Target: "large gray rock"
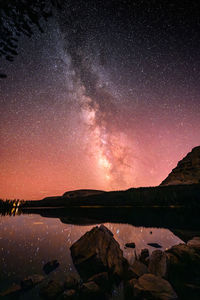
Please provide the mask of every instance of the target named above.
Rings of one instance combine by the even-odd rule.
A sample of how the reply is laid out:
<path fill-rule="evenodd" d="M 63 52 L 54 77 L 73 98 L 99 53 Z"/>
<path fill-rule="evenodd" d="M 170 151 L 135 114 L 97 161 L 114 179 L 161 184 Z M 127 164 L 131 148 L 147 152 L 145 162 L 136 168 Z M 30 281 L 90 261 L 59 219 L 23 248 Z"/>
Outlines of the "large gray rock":
<path fill-rule="evenodd" d="M 151 273 L 158 276 L 162 277 L 166 277 L 167 275 L 167 257 L 166 253 L 160 250 L 157 250 L 153 251 L 151 256 L 150 257 L 148 269 L 149 273 Z"/>
<path fill-rule="evenodd" d="M 144 274 L 144 275 L 140 277 L 137 281 L 137 282 L 133 281 L 134 286 L 133 290 L 134 292 L 134 296 L 139 298 L 140 299 L 146 299 L 168 300 L 177 299 L 177 296 L 170 283 L 164 279 L 161 278 L 152 274 Z"/>
<path fill-rule="evenodd" d="M 85 280 L 96 274 L 104 272 L 108 272 L 112 277 L 119 280 L 123 279 L 126 274 L 128 268 L 128 264 L 127 260 L 123 256 L 123 252 L 120 248 L 118 242 L 114 238 L 112 232 L 108 230 L 105 226 L 101 225 L 100 227 L 95 227 L 90 231 L 86 233 L 76 242 L 70 248 L 73 261 L 75 266 L 79 273 L 81 277 Z"/>

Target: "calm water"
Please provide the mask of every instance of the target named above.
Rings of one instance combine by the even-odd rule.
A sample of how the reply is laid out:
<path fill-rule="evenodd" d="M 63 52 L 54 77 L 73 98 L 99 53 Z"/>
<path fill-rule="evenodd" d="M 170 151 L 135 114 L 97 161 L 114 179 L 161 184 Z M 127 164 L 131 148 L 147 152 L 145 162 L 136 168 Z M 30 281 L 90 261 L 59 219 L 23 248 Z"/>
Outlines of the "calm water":
<path fill-rule="evenodd" d="M 0 216 L 0 249 L 1 253 L 0 258 L 0 292 L 14 282 L 19 283 L 21 279 L 32 274 L 43 274 L 43 265 L 50 260 L 57 259 L 60 264 L 59 268 L 51 273 L 47 278 L 58 278 L 62 279 L 67 272 L 75 271 L 71 257 L 70 250 L 70 246 L 86 232 L 95 226 L 81 226 L 62 223 L 59 218 L 46 218 L 39 215 L 22 215 L 18 216 Z M 181 242 L 182 241 L 170 231 L 166 229 L 136 227 L 127 224 L 105 223 L 104 225 L 108 227 L 113 233 L 115 238 L 119 243 L 121 248 L 124 252 L 124 255 L 131 263 L 134 259 L 134 249 L 129 249 L 124 247 L 126 242 L 135 242 L 136 246 L 136 251 L 139 253 L 142 248 L 147 248 L 151 251 L 155 250 L 146 243 L 159 243 L 163 250 Z M 37 298 L 33 294 L 32 299 Z"/>

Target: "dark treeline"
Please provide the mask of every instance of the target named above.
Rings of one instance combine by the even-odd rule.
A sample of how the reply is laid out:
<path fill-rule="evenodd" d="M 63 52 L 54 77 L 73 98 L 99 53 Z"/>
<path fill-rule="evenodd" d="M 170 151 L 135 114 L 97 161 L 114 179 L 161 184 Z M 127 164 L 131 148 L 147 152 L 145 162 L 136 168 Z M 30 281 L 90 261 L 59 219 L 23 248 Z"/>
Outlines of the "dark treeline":
<path fill-rule="evenodd" d="M 81 197 L 71 198 L 63 196 L 57 197 L 47 197 L 42 200 L 38 201 L 28 201 L 23 204 L 23 207 L 83 207 L 95 206 L 110 207 L 124 207 L 128 206 L 137 207 L 168 207 L 172 206 L 183 207 L 200 207 L 200 184 L 195 184 L 191 185 L 179 185 L 151 187 L 139 188 L 132 188 L 128 190 L 124 191 L 105 192 L 98 195 L 93 195 L 85 197 Z"/>
<path fill-rule="evenodd" d="M 5 200 L 5 201 L 1 199 L 0 200 L 0 210 L 1 214 L 7 214 L 7 212 L 11 211 L 13 206 L 13 202 L 10 200 Z"/>
<path fill-rule="evenodd" d="M 9 214 L 13 214 L 13 207 L 15 212 L 15 208 L 17 208 L 17 204 L 18 204 L 20 200 L 18 199 L 12 199 L 14 200 L 6 199 L 7 200 L 0 199 L 0 214 L 4 215 Z"/>
<path fill-rule="evenodd" d="M 37 29 L 43 32 L 43 23 L 49 19 L 53 14 L 53 10 L 57 9 L 61 9 L 61 7 L 64 2 L 63 0 L 13 0 L 0 0 L 0 58 L 3 57 L 7 60 L 11 62 L 13 61 L 16 55 L 18 55 L 18 45 L 20 37 L 23 36 L 31 37 Z M 7 78 L 6 74 L 0 71 L 0 78 Z"/>

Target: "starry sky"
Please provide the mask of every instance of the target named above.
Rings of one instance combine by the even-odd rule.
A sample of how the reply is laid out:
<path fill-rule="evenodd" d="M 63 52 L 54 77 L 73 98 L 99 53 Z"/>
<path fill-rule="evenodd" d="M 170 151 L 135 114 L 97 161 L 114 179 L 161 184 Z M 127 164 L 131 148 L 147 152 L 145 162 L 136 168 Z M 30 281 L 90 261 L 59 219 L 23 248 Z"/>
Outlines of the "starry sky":
<path fill-rule="evenodd" d="M 117 190 L 132 187 L 158 185 L 191 149 L 200 144 L 200 12 L 198 1 L 115 1 L 75 1 L 66 1 L 61 11 L 56 12 L 48 22 L 43 24 L 44 33 L 40 33 L 35 27 L 32 38 L 21 37 L 19 43 L 19 54 L 12 63 L 2 59 L 0 63 L 1 69 L 7 74 L 7 78 L 0 81 L 0 198 L 40 199 L 46 196 L 63 194 L 67 190 L 85 188 L 109 190 Z"/>

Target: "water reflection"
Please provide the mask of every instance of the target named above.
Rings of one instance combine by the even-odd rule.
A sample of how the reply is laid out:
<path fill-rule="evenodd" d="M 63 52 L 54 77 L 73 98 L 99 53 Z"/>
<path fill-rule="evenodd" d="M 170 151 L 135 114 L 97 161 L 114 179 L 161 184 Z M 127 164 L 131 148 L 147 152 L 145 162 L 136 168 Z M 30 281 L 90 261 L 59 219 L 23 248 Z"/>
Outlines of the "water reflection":
<path fill-rule="evenodd" d="M 36 273 L 42 273 L 42 269 L 44 264 L 49 261 L 55 259 L 59 260 L 60 266 L 51 276 L 62 277 L 64 273 L 74 270 L 69 247 L 86 232 L 91 229 L 94 225 L 82 226 L 62 223 L 58 218 L 47 218 L 37 215 L 21 215 L 19 216 L 0 216 L 1 227 L 0 236 L 0 260 L 1 270 L 0 275 L 1 289 L 10 282 L 20 282 L 21 279 L 28 275 Z M 166 229 L 136 227 L 127 224 L 105 223 L 106 226 L 113 232 L 115 239 L 119 242 L 120 246 L 124 252 L 125 257 L 131 262 L 134 258 L 134 250 L 124 247 L 126 242 L 135 242 L 136 246 L 136 251 L 139 252 L 143 247 L 148 248 L 150 251 L 155 250 L 147 243 L 159 243 L 165 249 L 182 241 L 170 231 Z"/>
<path fill-rule="evenodd" d="M 113 233 L 115 238 L 119 243 L 125 257 L 131 262 L 134 260 L 134 249 L 125 248 L 125 243 L 134 242 L 136 245 L 136 252 L 139 253 L 142 248 L 148 248 L 151 252 L 155 249 L 147 244 L 152 243 L 157 243 L 161 245 L 163 250 L 181 242 L 199 234 L 200 226 L 199 211 L 187 209 L 156 208 L 140 209 L 133 208 L 129 209 L 115 208 L 98 209 L 94 208 L 42 209 L 32 209 L 20 210 L 17 204 L 10 209 L 5 210 L 1 213 L 0 220 L 0 292 L 5 289 L 14 282 L 18 283 L 25 277 L 32 274 L 42 274 L 44 264 L 52 260 L 59 260 L 60 266 L 48 276 L 48 280 L 54 278 L 63 280 L 65 274 L 75 270 L 71 259 L 70 246 L 77 240 L 87 231 L 98 224 L 103 224 L 109 228 Z M 38 299 L 34 289 L 32 296 L 29 294 L 19 299 Z M 117 300 L 122 299 L 117 296 Z"/>

